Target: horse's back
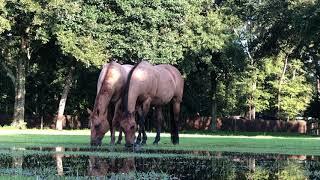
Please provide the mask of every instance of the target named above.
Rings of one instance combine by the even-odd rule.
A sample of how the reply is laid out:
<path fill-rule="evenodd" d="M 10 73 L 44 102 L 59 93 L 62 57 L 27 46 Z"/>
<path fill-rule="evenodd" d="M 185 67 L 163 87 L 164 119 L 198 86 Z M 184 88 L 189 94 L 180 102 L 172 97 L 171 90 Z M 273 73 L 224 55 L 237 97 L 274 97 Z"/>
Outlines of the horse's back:
<path fill-rule="evenodd" d="M 173 99 L 178 101 L 182 101 L 183 85 L 183 81 L 182 77 L 180 73 L 174 66 L 166 64 L 157 65 L 153 65 L 146 61 L 141 61 L 136 67 L 133 71 L 130 81 L 129 89 L 130 94 L 134 94 L 140 98 L 138 99 L 142 101 L 150 96 L 152 99 L 152 104 L 157 105 L 164 104 L 169 102 Z"/>
<path fill-rule="evenodd" d="M 133 67 L 134 66 L 129 64 L 126 64 L 122 65 L 122 66 L 126 74 L 127 76 L 131 70 Z"/>
<path fill-rule="evenodd" d="M 173 82 L 168 84 L 172 84 L 171 87 L 165 87 L 167 88 L 171 88 L 174 92 L 173 91 L 173 96 L 177 98 L 178 102 L 182 100 L 183 93 L 184 81 L 181 74 L 179 70 L 173 66 L 168 64 L 160 64 L 162 65 L 157 65 L 154 67 L 158 69 L 161 71 L 161 75 L 160 78 L 163 79 L 164 83 L 167 82 Z M 166 91 L 168 91 L 167 89 Z"/>
<path fill-rule="evenodd" d="M 98 96 L 100 90 L 104 92 L 104 96 L 111 96 L 112 100 L 113 101 L 117 101 L 120 97 L 126 82 L 129 71 L 131 70 L 133 66 L 131 65 L 122 65 L 116 62 L 113 61 L 109 63 L 106 63 L 100 73 L 97 86 L 97 94 Z"/>

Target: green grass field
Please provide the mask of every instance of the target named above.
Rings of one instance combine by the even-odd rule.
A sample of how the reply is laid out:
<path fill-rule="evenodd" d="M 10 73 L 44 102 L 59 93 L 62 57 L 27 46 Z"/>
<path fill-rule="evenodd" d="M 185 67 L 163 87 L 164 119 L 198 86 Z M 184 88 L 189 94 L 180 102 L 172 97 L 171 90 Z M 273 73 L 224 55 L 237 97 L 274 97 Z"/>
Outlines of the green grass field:
<path fill-rule="evenodd" d="M 142 147 L 138 153 L 131 150 L 125 149 L 123 144 L 114 146 L 109 145 L 110 138 L 108 134 L 104 139 L 102 147 L 92 149 L 89 144 L 90 130 L 59 131 L 53 130 L 38 130 L 34 129 L 20 130 L 0 128 L 0 179 L 89 179 L 96 176 L 100 176 L 113 179 L 171 179 L 168 177 L 182 177 L 210 179 L 246 179 L 247 174 L 251 172 L 247 167 L 251 159 L 256 159 L 257 165 L 266 159 L 267 165 L 262 167 L 264 174 L 280 177 L 282 172 L 289 177 L 278 179 L 299 179 L 297 175 L 317 174 L 320 163 L 308 161 L 306 165 L 300 164 L 299 160 L 289 160 L 289 155 L 301 155 L 306 159 L 306 155 L 320 156 L 320 138 L 304 135 L 276 133 L 278 134 L 227 132 L 181 132 L 179 145 L 171 145 L 169 133 L 162 133 L 160 145 L 152 145 L 155 133 L 148 133 L 148 144 Z M 285 169 L 293 162 L 296 168 L 293 174 Z M 179 168 L 179 170 L 172 170 L 172 168 Z M 279 167 L 275 171 L 274 167 Z M 58 173 L 62 171 L 64 175 Z M 252 174 L 257 176 L 260 174 Z"/>
<path fill-rule="evenodd" d="M 285 134 L 276 134 L 273 137 L 272 134 L 264 135 L 253 134 L 249 135 L 246 133 L 237 133 L 237 135 L 230 133 L 221 133 L 215 132 L 215 134 L 206 136 L 194 134 L 181 134 L 179 145 L 171 145 L 169 134 L 164 134 L 161 138 L 160 145 L 152 145 L 154 137 L 149 136 L 147 145 L 143 147 L 144 149 L 163 150 L 178 150 L 213 151 L 236 152 L 263 153 L 295 154 L 304 155 L 320 155 L 320 138 L 302 135 L 292 134 L 291 135 Z M 21 131 L 14 132 L 10 130 L 5 130 L 12 133 L 0 133 L 0 148 L 13 147 L 33 147 L 31 146 L 40 147 L 53 147 L 57 146 L 70 147 L 89 147 L 89 139 L 90 137 L 87 130 L 81 131 L 64 131 L 65 135 L 58 134 L 57 131 L 49 130 L 45 131 L 35 130 L 28 130 L 28 133 Z M 103 141 L 103 147 L 112 147 L 109 145 L 110 137 L 106 136 Z M 121 147 L 124 145 L 117 145 L 116 147 Z M 69 134 L 68 132 L 73 132 Z"/>

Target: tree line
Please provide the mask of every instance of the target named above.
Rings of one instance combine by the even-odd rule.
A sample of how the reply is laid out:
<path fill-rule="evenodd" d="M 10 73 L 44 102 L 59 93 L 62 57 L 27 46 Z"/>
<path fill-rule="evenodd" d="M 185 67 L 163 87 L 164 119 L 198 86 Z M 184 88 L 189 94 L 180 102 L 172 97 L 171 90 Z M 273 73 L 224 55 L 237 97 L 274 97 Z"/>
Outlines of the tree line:
<path fill-rule="evenodd" d="M 297 116 L 319 116 L 320 76 L 319 46 L 320 2 L 313 0 L 289 0 L 285 1 L 271 0 L 181 0 L 177 1 L 115 0 L 104 1 L 96 0 L 0 0 L 0 59 L 1 63 L 0 68 L 0 114 L 13 114 L 11 125 L 21 127 L 29 123 L 25 116 L 31 115 L 38 116 L 71 114 L 86 117 L 86 107 L 92 107 L 95 96 L 97 79 L 102 65 L 114 58 L 121 63 L 133 64 L 145 59 L 154 64 L 168 63 L 177 66 L 185 78 L 185 86 L 182 113 L 188 115 L 198 113 L 203 116 L 211 116 L 215 119 L 222 116 L 239 115 L 245 116 L 249 119 L 255 119 L 261 115 L 273 116 L 282 119 L 293 119 Z"/>

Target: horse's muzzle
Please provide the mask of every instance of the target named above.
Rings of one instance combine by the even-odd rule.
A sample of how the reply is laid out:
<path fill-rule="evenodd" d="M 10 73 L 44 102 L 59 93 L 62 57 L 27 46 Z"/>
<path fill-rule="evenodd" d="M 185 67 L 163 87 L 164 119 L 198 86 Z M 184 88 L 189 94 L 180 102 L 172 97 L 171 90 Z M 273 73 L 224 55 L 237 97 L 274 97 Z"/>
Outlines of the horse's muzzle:
<path fill-rule="evenodd" d="M 102 142 L 101 139 L 97 139 L 95 140 L 91 140 L 91 144 L 90 142 L 91 146 L 101 146 Z"/>
<path fill-rule="evenodd" d="M 127 143 L 126 142 L 125 147 L 127 150 L 135 152 L 136 151 L 140 151 L 141 150 L 141 146 L 138 144 L 134 143 L 134 144 Z"/>
<path fill-rule="evenodd" d="M 125 146 L 126 148 L 130 148 L 133 147 L 134 144 L 126 143 Z"/>

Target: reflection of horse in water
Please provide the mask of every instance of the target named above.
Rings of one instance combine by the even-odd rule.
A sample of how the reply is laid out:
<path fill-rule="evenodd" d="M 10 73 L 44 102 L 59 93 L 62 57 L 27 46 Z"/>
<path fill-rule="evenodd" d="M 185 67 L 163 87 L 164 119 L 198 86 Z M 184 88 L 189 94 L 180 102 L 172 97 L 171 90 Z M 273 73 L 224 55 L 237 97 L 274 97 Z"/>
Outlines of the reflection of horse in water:
<path fill-rule="evenodd" d="M 99 157 L 95 156 L 90 156 L 88 160 L 89 161 L 88 174 L 90 176 L 106 176 L 111 174 L 112 173 L 128 173 L 132 171 L 135 171 L 135 161 L 134 157 L 129 158 L 109 159 Z"/>

